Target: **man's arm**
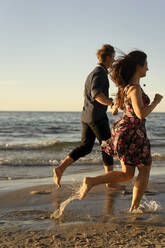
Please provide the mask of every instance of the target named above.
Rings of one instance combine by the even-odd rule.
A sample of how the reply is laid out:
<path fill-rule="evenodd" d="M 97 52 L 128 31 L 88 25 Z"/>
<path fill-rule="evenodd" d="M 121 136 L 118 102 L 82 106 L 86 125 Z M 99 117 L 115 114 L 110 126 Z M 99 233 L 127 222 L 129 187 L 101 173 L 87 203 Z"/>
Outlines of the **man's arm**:
<path fill-rule="evenodd" d="M 109 106 L 113 105 L 113 99 L 111 98 L 106 97 L 104 94 L 105 93 L 100 92 L 102 93 L 98 93 L 100 94 L 96 95 L 95 100 L 101 104 L 106 105 L 106 106 L 111 105 Z"/>
<path fill-rule="evenodd" d="M 98 72 L 94 74 L 92 79 L 91 90 L 91 94 L 92 98 L 101 104 L 108 106 L 113 104 L 113 100 L 112 98 L 108 98 L 103 92 L 103 90 L 105 86 L 104 83 L 105 85 L 105 79 L 103 74 L 102 76 L 102 72 Z"/>

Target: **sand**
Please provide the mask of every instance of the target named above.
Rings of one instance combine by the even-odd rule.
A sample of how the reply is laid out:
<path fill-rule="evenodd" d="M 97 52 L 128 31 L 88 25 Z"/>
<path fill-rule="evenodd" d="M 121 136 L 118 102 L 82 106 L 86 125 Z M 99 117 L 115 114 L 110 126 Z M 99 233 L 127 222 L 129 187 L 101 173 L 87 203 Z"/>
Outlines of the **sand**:
<path fill-rule="evenodd" d="M 79 185 L 65 185 L 59 190 L 53 185 L 48 185 L 36 186 L 1 194 L 0 195 L 0 248 L 11 247 L 9 248 L 38 247 L 62 248 L 71 247 L 91 247 L 95 248 L 112 247 L 165 247 L 165 216 L 164 209 L 150 213 L 133 214 L 129 214 L 125 211 L 130 205 L 132 195 L 129 193 L 124 196 L 121 192 L 107 191 L 104 185 L 99 186 L 91 190 L 90 194 L 82 201 L 76 200 L 69 203 L 60 218 L 56 219 L 49 219 L 53 212 L 59 209 L 61 202 L 65 201 L 70 196 L 78 189 Z M 157 184 L 151 183 L 147 194 L 148 201 L 164 199 L 165 193 L 165 183 Z M 127 187 L 129 192 L 131 187 L 128 183 Z"/>
<path fill-rule="evenodd" d="M 43 231 L 27 231 L 18 228 L 16 229 L 10 229 L 6 230 L 0 229 L 0 248 L 11 247 L 9 248 L 20 247 L 20 248 L 27 247 L 27 248 L 34 247 L 64 248 L 67 247 L 95 247 L 93 248 L 113 247 L 165 247 L 165 238 L 164 227 L 158 226 L 149 225 L 149 226 L 134 224 L 112 224 L 114 225 L 99 223 L 90 223 L 86 224 L 77 224 L 71 225 L 64 227 L 59 230 Z"/>

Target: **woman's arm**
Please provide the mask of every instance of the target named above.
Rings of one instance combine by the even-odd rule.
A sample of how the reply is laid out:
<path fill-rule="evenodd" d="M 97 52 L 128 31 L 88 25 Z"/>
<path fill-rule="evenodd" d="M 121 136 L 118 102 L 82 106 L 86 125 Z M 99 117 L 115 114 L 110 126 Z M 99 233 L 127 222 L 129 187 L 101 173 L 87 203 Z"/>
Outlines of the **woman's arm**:
<path fill-rule="evenodd" d="M 128 91 L 127 93 L 127 97 L 131 98 L 133 108 L 136 115 L 139 119 L 143 119 L 149 115 L 155 108 L 160 102 L 161 101 L 163 97 L 161 95 L 157 94 L 155 94 L 155 96 L 154 100 L 150 105 L 146 106 L 143 103 L 142 95 L 142 91 L 140 87 L 138 86 L 131 86 Z"/>

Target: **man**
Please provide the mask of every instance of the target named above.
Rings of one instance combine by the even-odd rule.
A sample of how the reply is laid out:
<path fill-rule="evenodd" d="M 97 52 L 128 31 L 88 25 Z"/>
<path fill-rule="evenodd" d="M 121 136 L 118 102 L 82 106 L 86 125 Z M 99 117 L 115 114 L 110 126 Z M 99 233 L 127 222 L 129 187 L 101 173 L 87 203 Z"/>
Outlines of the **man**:
<path fill-rule="evenodd" d="M 95 142 L 96 137 L 100 143 L 104 140 L 109 139 L 111 134 L 110 132 L 109 121 L 106 113 L 107 107 L 113 105 L 113 99 L 109 97 L 109 89 L 108 70 L 112 65 L 114 61 L 115 51 L 113 47 L 108 44 L 104 44 L 97 52 L 97 56 L 99 63 L 94 69 L 88 76 L 85 83 L 84 98 L 84 104 L 81 117 L 82 125 L 82 130 L 81 145 L 73 150 L 62 162 L 59 166 L 54 169 L 54 181 L 58 187 L 61 187 L 60 182 L 62 176 L 66 168 L 81 157 L 85 156 L 91 152 Z M 104 164 L 105 172 L 113 171 L 113 157 L 111 157 L 104 152 L 102 152 L 102 156 Z M 114 185 L 109 185 L 112 187 Z"/>

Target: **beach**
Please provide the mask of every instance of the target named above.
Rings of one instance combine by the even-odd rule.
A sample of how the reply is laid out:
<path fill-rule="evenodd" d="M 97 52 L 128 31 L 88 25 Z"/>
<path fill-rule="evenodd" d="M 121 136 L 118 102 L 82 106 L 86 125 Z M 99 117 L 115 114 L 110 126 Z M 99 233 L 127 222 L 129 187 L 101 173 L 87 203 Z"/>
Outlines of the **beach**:
<path fill-rule="evenodd" d="M 53 181 L 53 170 L 68 153 L 80 143 L 81 130 L 80 113 L 40 112 L 0 112 L 1 118 L 0 139 L 1 137 L 0 148 L 1 153 L 0 162 L 0 248 L 47 247 L 56 247 L 60 248 L 75 247 L 101 247 L 165 247 L 165 208 L 165 154 L 164 150 L 165 144 L 165 135 L 164 131 L 165 115 L 164 113 L 150 115 L 147 121 L 147 126 L 148 134 L 152 147 L 152 158 L 153 160 L 149 185 L 141 203 L 141 208 L 135 213 L 130 214 L 128 210 L 131 204 L 133 181 L 126 183 L 126 192 L 122 191 L 108 190 L 103 184 L 92 189 L 82 201 L 79 200 L 77 193 L 85 176 L 95 176 L 104 173 L 100 151 L 100 147 L 97 141 L 91 153 L 85 157 L 80 159 L 66 170 L 62 179 L 62 186 L 58 191 Z M 114 170 L 121 170 L 120 162 L 114 159 Z M 109 112 L 110 126 L 114 119 Z"/>
<path fill-rule="evenodd" d="M 3 0 L 0 5 L 1 49 L 0 96 L 0 248 L 165 248 L 165 86 L 164 59 L 165 35 L 163 31 L 165 22 L 165 0 L 135 1 L 128 0 L 112 1 L 96 1 L 18 0 Z"/>
<path fill-rule="evenodd" d="M 7 191 L 0 195 L 0 200 L 1 204 L 0 211 L 0 247 L 79 247 L 165 247 L 165 211 L 162 207 L 165 200 L 165 182 L 159 183 L 151 181 L 144 197 L 143 206 L 145 207 L 145 211 L 133 214 L 129 214 L 127 210 L 131 202 L 132 193 L 131 195 L 132 182 L 126 183 L 127 193 L 109 190 L 103 185 L 98 186 L 91 190 L 87 197 L 81 201 L 77 199 L 70 202 L 69 203 L 58 218 L 52 218 L 53 214 L 57 212 L 63 202 L 75 194 L 80 186 L 80 184 L 64 184 L 58 191 L 54 184 L 49 184 L 33 186 L 22 189 L 18 189 L 11 192 Z M 144 204 L 148 203 L 148 207 Z"/>
<path fill-rule="evenodd" d="M 164 232 L 164 228 L 160 226 L 155 226 L 151 225 L 147 226 L 136 224 L 116 224 L 110 225 L 99 223 L 94 224 L 88 224 L 87 226 L 83 224 L 71 225 L 59 231 L 23 231 L 19 229 L 10 229 L 6 231 L 1 228 L 0 237 L 1 243 L 1 247 L 50 247 L 54 248 L 75 247 L 95 247 L 93 248 L 111 247 L 165 247 Z"/>

